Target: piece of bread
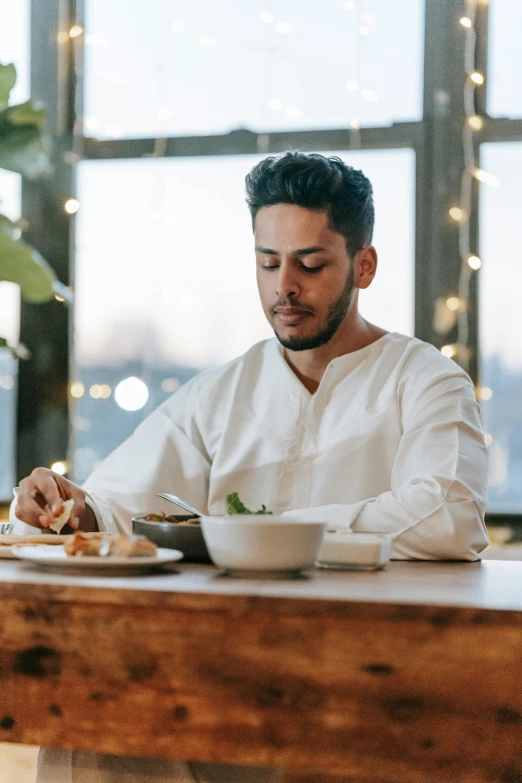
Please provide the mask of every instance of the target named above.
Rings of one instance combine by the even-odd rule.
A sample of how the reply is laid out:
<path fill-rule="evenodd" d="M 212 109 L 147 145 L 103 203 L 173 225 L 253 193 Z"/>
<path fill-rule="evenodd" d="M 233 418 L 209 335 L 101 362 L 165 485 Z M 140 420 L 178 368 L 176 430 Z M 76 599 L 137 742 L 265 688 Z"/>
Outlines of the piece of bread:
<path fill-rule="evenodd" d="M 59 534 L 64 526 L 69 521 L 74 505 L 74 499 L 70 499 L 62 502 L 62 510 L 59 516 L 55 517 L 49 507 L 45 509 L 53 521 L 49 524 L 49 528 Z"/>
<path fill-rule="evenodd" d="M 89 533 L 81 531 L 76 531 L 73 536 L 68 537 L 68 541 L 64 545 L 64 550 L 67 555 L 79 557 L 84 556 L 108 556 L 110 548 L 110 541 L 105 533 Z"/>
<path fill-rule="evenodd" d="M 121 557 L 154 557 L 157 553 L 157 549 L 156 545 L 144 536 L 136 535 L 129 536 L 119 536 L 111 541 L 110 548 L 110 556 Z"/>

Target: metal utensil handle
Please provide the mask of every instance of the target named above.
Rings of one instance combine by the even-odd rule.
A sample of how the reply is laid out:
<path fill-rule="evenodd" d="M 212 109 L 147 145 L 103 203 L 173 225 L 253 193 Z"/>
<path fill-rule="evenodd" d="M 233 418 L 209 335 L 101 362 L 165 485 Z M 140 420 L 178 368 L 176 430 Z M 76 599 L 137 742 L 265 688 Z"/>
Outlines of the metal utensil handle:
<path fill-rule="evenodd" d="M 194 514 L 199 517 L 203 517 L 206 516 L 185 501 L 178 497 L 167 493 L 156 493 L 157 496 L 167 500 L 177 505 Z"/>

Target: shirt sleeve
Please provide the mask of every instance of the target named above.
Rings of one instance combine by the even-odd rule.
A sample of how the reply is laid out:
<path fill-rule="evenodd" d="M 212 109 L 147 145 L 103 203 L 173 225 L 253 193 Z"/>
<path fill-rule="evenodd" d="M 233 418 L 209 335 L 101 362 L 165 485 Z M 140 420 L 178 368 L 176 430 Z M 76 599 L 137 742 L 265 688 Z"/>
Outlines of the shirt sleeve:
<path fill-rule="evenodd" d="M 198 423 L 197 387 L 189 382 L 141 423 L 130 437 L 106 458 L 81 487 L 86 494 L 86 503 L 93 510 L 99 531 L 124 534 L 132 532 L 132 518 L 139 515 L 160 512 L 173 513 L 174 508 L 171 503 L 156 496 L 156 492 L 168 492 L 180 496 L 205 513 L 208 505 L 208 488 L 210 472 L 210 459 L 206 452 Z M 15 497 L 11 506 L 10 519 L 15 525 L 13 532 L 21 535 L 38 533 L 38 529 L 27 525 L 17 518 L 14 511 L 16 504 L 16 488 Z"/>
<path fill-rule="evenodd" d="M 210 471 L 210 459 L 205 450 L 198 424 L 197 390 L 190 382 L 158 408 L 139 425 L 131 437 L 110 454 L 91 475 L 82 487 L 86 494 L 86 501 L 93 511 L 100 529 L 115 533 L 129 533 L 132 528 L 132 518 L 143 514 L 164 512 L 173 514 L 174 508 L 171 503 L 156 496 L 156 492 L 168 492 L 180 496 L 205 513 L 208 505 L 208 490 Z"/>
<path fill-rule="evenodd" d="M 14 498 L 10 505 L 9 520 L 13 525 L 13 535 L 36 535 L 47 531 L 35 527 L 27 524 L 22 521 L 16 516 L 15 512 L 19 487 L 13 488 Z M 106 532 L 107 528 L 101 515 L 98 507 L 92 498 L 86 492 L 86 503 L 93 511 L 98 526 L 98 530 Z"/>
<path fill-rule="evenodd" d="M 403 431 L 392 470 L 390 491 L 351 505 L 332 505 L 286 512 L 285 516 L 328 521 L 330 530 L 350 527 L 355 532 L 383 531 L 393 534 L 392 559 L 454 560 L 476 560 L 488 543 L 484 520 L 487 489 L 487 452 L 481 428 L 479 410 L 472 385 L 467 375 L 457 368 L 453 374 L 442 373 L 423 383 L 417 378 L 410 381 L 400 395 Z"/>
<path fill-rule="evenodd" d="M 14 497 L 10 506 L 9 517 L 9 521 L 13 526 L 12 534 L 20 536 L 27 535 L 36 535 L 42 532 L 39 528 L 36 528 L 25 523 L 18 518 L 15 513 L 15 509 L 17 504 L 17 499 L 19 487 L 15 487 L 13 490 Z"/>

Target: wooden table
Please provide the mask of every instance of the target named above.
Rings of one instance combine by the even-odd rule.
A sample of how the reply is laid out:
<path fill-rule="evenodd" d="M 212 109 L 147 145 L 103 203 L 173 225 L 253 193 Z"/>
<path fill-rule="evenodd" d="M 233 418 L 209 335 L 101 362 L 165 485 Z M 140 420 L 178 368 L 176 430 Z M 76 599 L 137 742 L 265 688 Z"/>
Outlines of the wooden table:
<path fill-rule="evenodd" d="M 372 573 L 314 571 L 310 578 L 292 581 L 231 580 L 209 567 L 182 565 L 176 573 L 129 578 L 62 576 L 39 572 L 17 562 L 0 561 L 0 740 L 103 752 L 283 767 L 286 781 L 349 781 L 413 783 L 447 781 L 518 783 L 522 782 L 522 563 L 392 563 L 387 571 Z"/>

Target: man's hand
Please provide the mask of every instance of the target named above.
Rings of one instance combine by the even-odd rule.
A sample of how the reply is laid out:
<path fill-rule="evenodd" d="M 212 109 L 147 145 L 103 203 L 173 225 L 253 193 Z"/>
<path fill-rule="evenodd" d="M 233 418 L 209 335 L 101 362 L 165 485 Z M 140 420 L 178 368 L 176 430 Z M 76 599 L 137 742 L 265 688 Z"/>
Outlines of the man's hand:
<path fill-rule="evenodd" d="M 62 511 L 62 501 L 73 499 L 74 505 L 69 522 L 71 529 L 78 529 L 86 511 L 85 494 L 78 486 L 49 469 L 45 468 L 36 468 L 31 475 L 20 482 L 15 513 L 20 520 L 32 526 L 42 529 L 49 528 L 52 521 L 52 516 L 57 517 Z"/>

